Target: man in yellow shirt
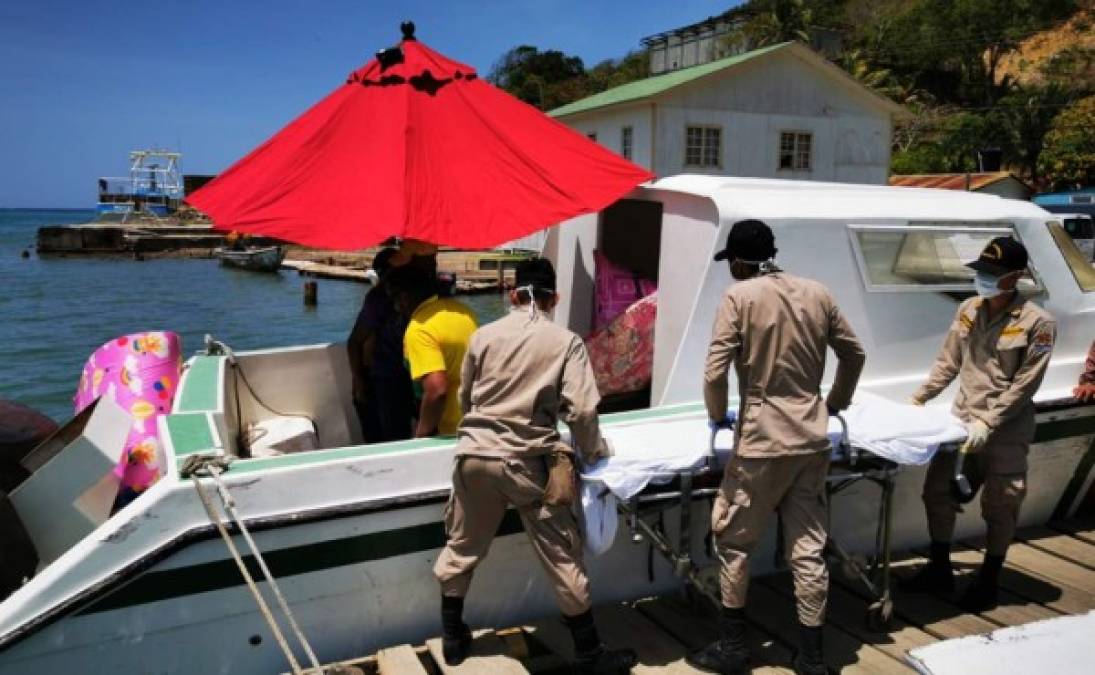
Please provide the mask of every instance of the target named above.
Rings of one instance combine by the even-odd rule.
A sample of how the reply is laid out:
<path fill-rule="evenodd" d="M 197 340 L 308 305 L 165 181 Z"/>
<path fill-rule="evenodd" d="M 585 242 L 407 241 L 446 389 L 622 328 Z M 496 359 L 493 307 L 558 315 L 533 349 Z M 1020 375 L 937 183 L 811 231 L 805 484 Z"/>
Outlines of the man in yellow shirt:
<path fill-rule="evenodd" d="M 475 317 L 469 308 L 455 299 L 438 297 L 436 277 L 412 266 L 392 271 L 388 283 L 396 308 L 410 318 L 404 337 L 404 353 L 412 379 L 421 385 L 422 400 L 415 432 L 416 437 L 455 434 L 462 417 L 458 394 L 461 382 L 461 366 L 472 334 L 478 327 Z"/>

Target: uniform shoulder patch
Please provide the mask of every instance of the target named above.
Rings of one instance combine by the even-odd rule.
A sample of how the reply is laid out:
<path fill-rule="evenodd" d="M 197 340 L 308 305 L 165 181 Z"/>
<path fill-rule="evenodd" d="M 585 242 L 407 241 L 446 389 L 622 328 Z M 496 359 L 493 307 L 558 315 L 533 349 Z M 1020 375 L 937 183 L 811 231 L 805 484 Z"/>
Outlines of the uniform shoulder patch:
<path fill-rule="evenodd" d="M 1046 353 L 1052 350 L 1055 341 L 1054 328 L 1050 325 L 1041 325 L 1034 332 L 1031 341 L 1031 349 L 1036 354 Z"/>

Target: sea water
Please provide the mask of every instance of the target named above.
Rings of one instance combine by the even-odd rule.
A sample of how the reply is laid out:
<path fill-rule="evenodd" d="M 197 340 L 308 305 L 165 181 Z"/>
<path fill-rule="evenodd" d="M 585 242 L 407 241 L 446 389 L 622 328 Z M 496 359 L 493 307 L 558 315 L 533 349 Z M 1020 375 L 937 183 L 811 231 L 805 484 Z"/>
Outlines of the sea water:
<path fill-rule="evenodd" d="M 369 285 L 350 281 L 318 280 L 318 306 L 305 307 L 302 300 L 304 279 L 295 272 L 264 274 L 223 267 L 214 259 L 151 259 L 140 261 L 118 258 L 76 256 L 40 258 L 32 251 L 37 228 L 44 225 L 86 222 L 94 218 L 91 210 L 0 210 L 0 398 L 20 401 L 62 422 L 72 415 L 72 400 L 83 363 L 100 344 L 124 334 L 152 330 L 168 330 L 180 333 L 184 355 L 202 351 L 204 334 L 210 334 L 238 351 L 345 340 Z M 497 294 L 461 297 L 475 311 L 481 323 L 497 318 L 504 310 L 504 296 Z M 32 253 L 26 260 L 20 256 L 25 249 Z"/>

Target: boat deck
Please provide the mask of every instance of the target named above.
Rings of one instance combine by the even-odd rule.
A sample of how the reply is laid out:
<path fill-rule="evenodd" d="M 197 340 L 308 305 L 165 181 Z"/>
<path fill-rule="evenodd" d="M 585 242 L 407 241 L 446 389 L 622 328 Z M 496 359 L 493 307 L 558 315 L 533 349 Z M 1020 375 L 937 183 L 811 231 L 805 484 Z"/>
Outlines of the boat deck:
<path fill-rule="evenodd" d="M 1066 615 L 1082 614 L 1095 609 L 1095 516 L 1022 530 L 1011 548 L 1001 582 L 1001 603 L 996 609 L 979 614 L 965 614 L 951 597 L 895 592 L 895 617 L 888 632 L 871 632 L 864 623 L 868 602 L 859 587 L 834 564 L 824 647 L 830 671 L 869 674 L 915 672 L 904 662 L 906 651 L 939 641 Z M 378 673 L 382 675 L 545 674 L 569 672 L 566 665 L 572 655 L 569 633 L 558 617 L 550 617 L 525 626 L 477 631 L 472 656 L 458 668 L 447 667 L 440 655 L 439 638 L 420 646 L 402 645 L 325 670 L 330 674 Z M 599 606 L 594 611 L 603 640 L 610 646 L 630 646 L 638 651 L 640 662 L 632 673 L 701 673 L 686 664 L 684 654 L 715 639 L 715 624 L 677 597 L 657 597 L 624 604 Z M 754 674 L 792 673 L 789 665 L 796 634 L 792 591 L 789 572 L 756 579 L 750 588 L 748 609 Z M 982 541 L 968 540 L 955 547 L 954 560 L 959 573 L 959 592 L 974 574 L 983 554 Z M 927 561 L 919 551 L 901 555 L 893 567 L 899 579 Z"/>

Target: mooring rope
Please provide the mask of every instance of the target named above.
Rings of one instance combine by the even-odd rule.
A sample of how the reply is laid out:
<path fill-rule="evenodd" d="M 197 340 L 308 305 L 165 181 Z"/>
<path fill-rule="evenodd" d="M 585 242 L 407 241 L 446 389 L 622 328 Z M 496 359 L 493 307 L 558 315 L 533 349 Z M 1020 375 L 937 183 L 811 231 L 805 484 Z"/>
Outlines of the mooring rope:
<path fill-rule="evenodd" d="M 218 530 L 275 638 L 288 661 L 294 675 L 304 675 L 302 669 L 271 611 L 240 554 L 210 498 L 201 485 L 200 476 L 210 476 L 215 483 L 225 511 L 246 541 L 265 579 L 269 585 L 296 638 L 305 652 L 311 664 L 308 671 L 322 675 L 323 671 L 313 650 L 303 633 L 261 553 L 235 508 L 235 501 L 219 476 L 230 463 L 230 458 L 219 455 L 190 455 L 179 470 L 182 478 L 190 477 L 209 517 Z"/>

